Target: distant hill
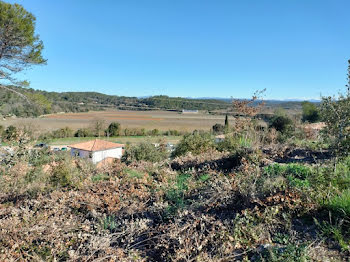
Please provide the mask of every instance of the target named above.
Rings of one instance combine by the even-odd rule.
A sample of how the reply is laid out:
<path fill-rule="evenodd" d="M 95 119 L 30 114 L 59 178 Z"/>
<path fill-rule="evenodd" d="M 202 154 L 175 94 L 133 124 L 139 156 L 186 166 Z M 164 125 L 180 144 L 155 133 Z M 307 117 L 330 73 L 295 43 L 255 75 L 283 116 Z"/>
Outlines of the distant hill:
<path fill-rule="evenodd" d="M 189 98 L 161 96 L 141 97 L 143 98 L 108 95 L 95 92 L 51 92 L 11 86 L 10 88 L 14 90 L 18 93 L 23 94 L 27 99 L 13 92 L 0 88 L 0 115 L 5 116 L 9 116 L 14 115 L 20 117 L 36 117 L 45 114 L 64 112 L 84 112 L 92 110 L 105 110 L 109 108 L 115 108 L 123 110 L 164 110 L 181 111 L 182 109 L 216 111 L 225 110 L 231 106 L 231 99 L 219 98 Z M 273 108 L 282 107 L 288 109 L 297 109 L 301 108 L 301 101 L 286 101 L 268 100 L 264 102 L 268 108 Z"/>

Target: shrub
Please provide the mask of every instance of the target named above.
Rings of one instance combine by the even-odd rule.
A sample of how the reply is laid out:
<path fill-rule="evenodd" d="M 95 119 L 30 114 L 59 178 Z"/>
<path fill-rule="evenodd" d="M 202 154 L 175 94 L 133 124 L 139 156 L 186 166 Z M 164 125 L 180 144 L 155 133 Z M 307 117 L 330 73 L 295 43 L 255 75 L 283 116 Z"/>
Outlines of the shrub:
<path fill-rule="evenodd" d="M 163 131 L 163 135 L 170 136 L 176 136 L 180 135 L 180 132 L 177 130 L 168 130 L 164 132 Z"/>
<path fill-rule="evenodd" d="M 207 133 L 201 134 L 198 132 L 195 133 L 190 135 L 185 135 L 176 147 L 173 153 L 173 156 L 179 156 L 184 155 L 189 152 L 190 152 L 195 155 L 202 153 L 214 148 L 214 144 L 213 140 L 210 135 L 210 134 Z"/>
<path fill-rule="evenodd" d="M 330 144 L 333 151 L 337 154 L 343 156 L 348 154 L 350 149 L 350 95 L 345 96 L 341 96 L 337 99 L 329 97 L 323 99 L 321 106 L 321 112 L 323 121 L 326 123 L 326 126 L 323 133 L 326 141 Z"/>
<path fill-rule="evenodd" d="M 319 111 L 316 105 L 313 103 L 306 101 L 305 100 L 302 104 L 302 121 L 307 121 L 311 123 L 317 122 L 321 119 Z"/>
<path fill-rule="evenodd" d="M 234 152 L 239 148 L 239 140 L 234 136 L 226 136 L 224 140 L 220 141 L 217 145 L 217 147 L 218 151 L 223 152 L 225 151 L 233 153 Z"/>
<path fill-rule="evenodd" d="M 156 147 L 152 144 L 147 142 L 143 142 L 139 144 L 127 147 L 123 157 L 123 161 L 127 162 L 140 161 L 142 160 L 152 162 L 158 162 L 163 160 L 167 158 L 168 154 L 164 146 L 162 145 L 158 147 Z"/>
<path fill-rule="evenodd" d="M 82 175 L 77 172 L 76 168 L 72 168 L 71 163 L 67 162 L 68 160 L 67 161 L 63 161 L 53 168 L 52 171 L 50 179 L 51 184 L 56 187 L 76 187 L 80 181 L 81 179 L 78 175 Z"/>
<path fill-rule="evenodd" d="M 212 129 L 214 134 L 223 134 L 225 130 L 225 126 L 221 124 L 216 123 L 218 124 L 213 125 Z"/>
<path fill-rule="evenodd" d="M 112 137 L 119 136 L 120 130 L 120 124 L 116 122 L 112 122 L 108 127 L 106 131 L 106 134 Z"/>
<path fill-rule="evenodd" d="M 82 129 L 78 129 L 74 135 L 76 137 L 88 137 L 92 136 L 91 130 L 90 132 L 89 130 L 85 128 L 80 128 Z"/>
<path fill-rule="evenodd" d="M 149 130 L 149 135 L 153 136 L 157 136 L 160 135 L 160 131 L 158 129 L 154 129 L 150 131 Z"/>
<path fill-rule="evenodd" d="M 273 128 L 282 133 L 284 133 L 291 130 L 293 122 L 292 121 L 288 116 L 284 115 L 275 115 L 272 119 L 270 125 L 271 128 Z"/>
<path fill-rule="evenodd" d="M 334 152 L 341 156 L 348 155 L 350 148 L 350 60 L 348 60 L 348 75 L 347 73 L 348 84 L 346 85 L 347 89 L 347 93 L 345 95 L 341 94 L 339 95 L 338 99 L 331 97 L 323 97 L 321 105 L 321 115 L 323 120 L 326 124 L 326 127 L 324 131 L 325 139 L 329 141 Z"/>
<path fill-rule="evenodd" d="M 12 125 L 11 125 L 9 126 L 8 126 L 4 132 L 4 135 L 5 139 L 10 140 L 16 140 L 18 136 L 18 132 L 16 127 Z"/>
<path fill-rule="evenodd" d="M 61 128 L 52 132 L 52 137 L 55 138 L 61 138 L 72 137 L 73 135 L 73 130 L 71 128 L 67 127 L 63 128 Z"/>

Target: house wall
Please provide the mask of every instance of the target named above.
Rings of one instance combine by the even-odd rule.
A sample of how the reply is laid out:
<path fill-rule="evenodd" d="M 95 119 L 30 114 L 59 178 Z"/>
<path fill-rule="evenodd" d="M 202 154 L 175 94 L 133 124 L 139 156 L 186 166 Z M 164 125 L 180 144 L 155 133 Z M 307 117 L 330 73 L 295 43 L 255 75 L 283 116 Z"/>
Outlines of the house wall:
<path fill-rule="evenodd" d="M 122 148 L 115 148 L 113 149 L 106 150 L 102 151 L 99 151 L 93 152 L 92 157 L 92 161 L 93 163 L 97 163 L 101 161 L 106 158 L 119 158 L 119 160 L 122 156 Z"/>
<path fill-rule="evenodd" d="M 91 152 L 87 151 L 78 149 L 71 148 L 71 156 L 78 156 L 82 158 L 89 158 L 89 153 Z"/>

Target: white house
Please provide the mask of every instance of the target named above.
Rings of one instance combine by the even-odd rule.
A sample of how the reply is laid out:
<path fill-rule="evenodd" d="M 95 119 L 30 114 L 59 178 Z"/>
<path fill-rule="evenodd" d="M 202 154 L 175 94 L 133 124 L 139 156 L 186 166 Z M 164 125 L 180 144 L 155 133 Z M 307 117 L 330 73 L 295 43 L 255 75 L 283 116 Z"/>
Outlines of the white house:
<path fill-rule="evenodd" d="M 116 158 L 119 159 L 122 157 L 123 152 L 124 144 L 120 144 L 102 140 L 96 139 L 93 140 L 76 144 L 70 145 L 71 151 L 71 156 L 77 156 L 83 158 L 89 158 L 94 164 L 98 163 L 103 160 L 114 159 Z"/>

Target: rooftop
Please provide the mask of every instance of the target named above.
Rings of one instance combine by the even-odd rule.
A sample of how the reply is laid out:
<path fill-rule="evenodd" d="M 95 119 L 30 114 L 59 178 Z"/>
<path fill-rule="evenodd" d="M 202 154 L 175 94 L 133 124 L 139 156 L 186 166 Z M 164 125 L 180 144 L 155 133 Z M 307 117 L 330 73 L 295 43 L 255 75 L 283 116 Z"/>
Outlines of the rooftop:
<path fill-rule="evenodd" d="M 116 148 L 124 147 L 124 144 L 115 143 L 98 139 L 97 139 L 89 141 L 75 144 L 68 146 L 71 148 L 73 148 L 88 151 L 101 151 Z"/>

